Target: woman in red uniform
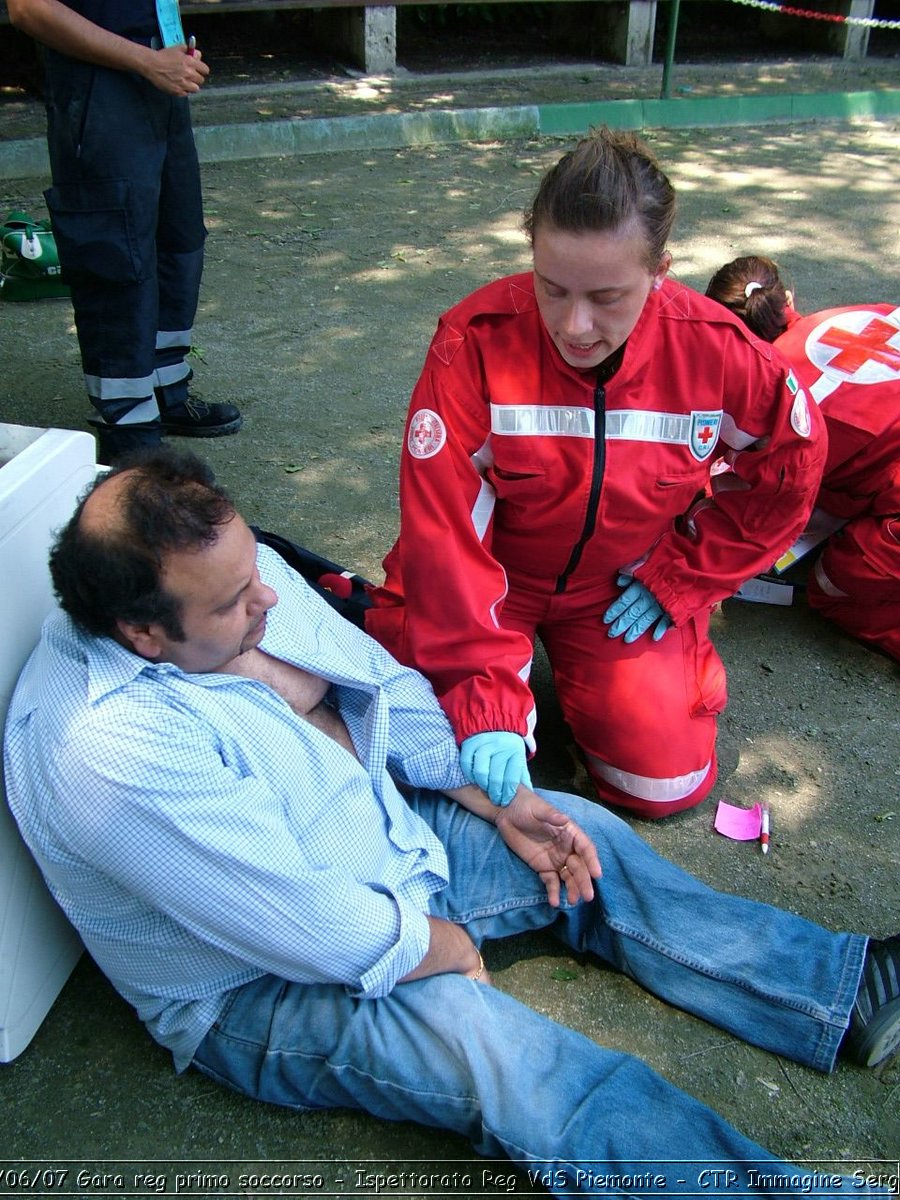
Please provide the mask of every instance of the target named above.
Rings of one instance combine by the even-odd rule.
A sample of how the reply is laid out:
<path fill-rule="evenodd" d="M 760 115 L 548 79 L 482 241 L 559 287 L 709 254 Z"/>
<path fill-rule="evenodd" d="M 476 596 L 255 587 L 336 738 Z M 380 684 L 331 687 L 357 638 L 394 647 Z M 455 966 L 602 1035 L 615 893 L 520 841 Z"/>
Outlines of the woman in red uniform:
<path fill-rule="evenodd" d="M 843 525 L 829 537 L 807 583 L 809 604 L 854 636 L 900 660 L 900 307 L 888 303 L 835 308 L 804 316 L 794 311 L 792 293 L 785 288 L 776 264 L 766 257 L 746 256 L 722 266 L 711 281 L 706 293 L 732 310 L 759 336 L 772 343 L 789 359 L 811 399 L 821 406 L 828 432 L 828 457 L 816 505 Z"/>
<path fill-rule="evenodd" d="M 399 658 L 428 675 L 458 735 L 464 772 L 498 803 L 508 803 L 520 782 L 528 783 L 527 755 L 534 750 L 535 711 L 529 681 L 534 637 L 540 636 L 550 659 L 560 702 L 602 801 L 657 818 L 701 802 L 716 781 L 716 717 L 726 703 L 725 669 L 707 634 L 711 608 L 790 546 L 809 514 L 826 451 L 818 413 L 799 389 L 787 363 L 721 307 L 669 279 L 674 190 L 648 151 L 634 136 L 603 129 L 586 138 L 546 174 L 525 220 L 533 251 L 533 271 L 490 282 L 442 316 L 410 405 L 400 476 L 401 534 L 385 561 L 386 577 L 365 626 Z M 732 466 L 719 488 L 709 469 L 724 454 Z"/>

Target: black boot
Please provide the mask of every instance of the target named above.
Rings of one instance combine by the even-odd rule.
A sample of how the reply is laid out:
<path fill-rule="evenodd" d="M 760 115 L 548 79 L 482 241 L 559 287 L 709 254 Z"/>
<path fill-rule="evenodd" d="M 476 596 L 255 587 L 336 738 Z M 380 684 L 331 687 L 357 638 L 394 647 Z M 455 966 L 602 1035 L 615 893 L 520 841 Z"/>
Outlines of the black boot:
<path fill-rule="evenodd" d="M 161 415 L 160 419 L 164 434 L 193 437 L 211 438 L 229 435 L 237 432 L 241 427 L 243 418 L 239 410 L 233 405 L 226 403 L 208 403 L 195 394 L 188 395 L 184 402 L 170 406 L 164 406 L 157 392 Z"/>

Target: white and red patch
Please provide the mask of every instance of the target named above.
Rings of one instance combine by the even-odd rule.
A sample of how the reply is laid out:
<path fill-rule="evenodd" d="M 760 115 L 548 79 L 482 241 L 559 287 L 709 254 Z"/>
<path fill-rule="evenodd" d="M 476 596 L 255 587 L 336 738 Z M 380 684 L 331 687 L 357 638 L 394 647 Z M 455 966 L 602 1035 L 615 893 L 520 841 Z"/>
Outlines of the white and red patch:
<path fill-rule="evenodd" d="M 427 459 L 437 455 L 446 443 L 447 435 L 445 423 L 437 413 L 429 409 L 420 409 L 412 417 L 409 424 L 407 438 L 407 448 L 411 456 L 418 459 Z"/>
<path fill-rule="evenodd" d="M 811 418 L 807 400 L 805 393 L 801 389 L 795 397 L 791 410 L 790 422 L 793 429 L 798 436 L 804 438 L 809 438 L 811 433 Z"/>

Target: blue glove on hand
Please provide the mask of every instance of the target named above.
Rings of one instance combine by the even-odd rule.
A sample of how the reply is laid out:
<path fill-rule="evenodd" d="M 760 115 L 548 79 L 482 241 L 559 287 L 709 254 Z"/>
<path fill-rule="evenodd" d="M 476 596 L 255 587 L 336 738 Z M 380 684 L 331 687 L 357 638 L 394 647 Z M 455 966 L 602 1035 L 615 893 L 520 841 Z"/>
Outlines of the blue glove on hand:
<path fill-rule="evenodd" d="M 527 766 L 526 744 L 521 736 L 510 732 L 492 731 L 470 736 L 463 741 L 460 748 L 460 766 L 468 782 L 475 784 L 488 794 L 492 802 L 498 806 L 506 806 L 512 801 L 520 782 L 531 788 L 531 782 Z"/>
<path fill-rule="evenodd" d="M 624 634 L 624 642 L 632 643 L 649 629 L 656 621 L 656 626 L 653 632 L 653 640 L 658 642 L 672 625 L 672 620 L 645 586 L 629 575 L 624 574 L 617 577 L 617 584 L 625 588 L 619 598 L 608 608 L 603 617 L 604 623 L 610 625 L 609 637 L 617 637 Z"/>

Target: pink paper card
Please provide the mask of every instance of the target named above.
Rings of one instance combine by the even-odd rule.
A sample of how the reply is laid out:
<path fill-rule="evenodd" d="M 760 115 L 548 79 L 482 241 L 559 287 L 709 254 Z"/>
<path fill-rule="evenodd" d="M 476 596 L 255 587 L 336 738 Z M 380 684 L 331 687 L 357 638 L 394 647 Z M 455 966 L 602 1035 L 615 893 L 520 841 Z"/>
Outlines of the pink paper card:
<path fill-rule="evenodd" d="M 762 821 L 762 805 L 758 803 L 749 810 L 720 801 L 717 808 L 714 824 L 716 831 L 725 836 L 735 840 L 754 840 L 760 837 Z"/>

